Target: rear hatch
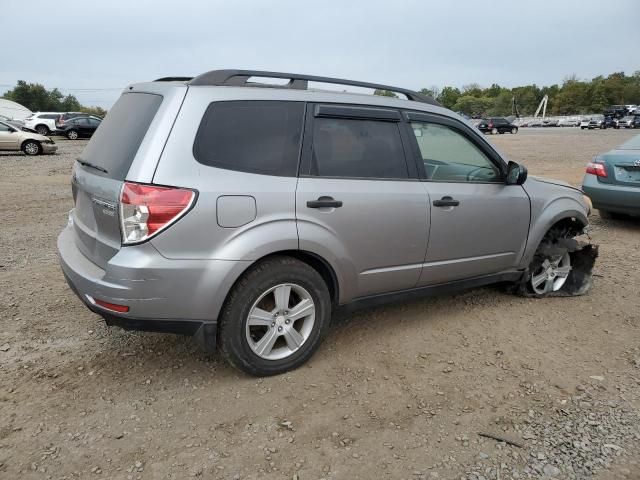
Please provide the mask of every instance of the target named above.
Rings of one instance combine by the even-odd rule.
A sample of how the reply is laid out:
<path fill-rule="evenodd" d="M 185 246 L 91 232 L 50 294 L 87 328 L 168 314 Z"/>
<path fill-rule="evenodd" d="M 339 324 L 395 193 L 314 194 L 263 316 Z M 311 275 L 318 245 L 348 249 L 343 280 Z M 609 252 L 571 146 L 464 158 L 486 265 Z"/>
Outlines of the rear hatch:
<path fill-rule="evenodd" d="M 93 262 L 103 268 L 121 247 L 121 234 L 119 216 L 119 202 L 123 183 L 141 144 L 163 100 L 162 95 L 147 93 L 124 93 L 112 108 L 76 162 L 73 173 L 72 188 L 75 205 L 71 218 L 76 236 L 75 241 L 80 251 Z"/>

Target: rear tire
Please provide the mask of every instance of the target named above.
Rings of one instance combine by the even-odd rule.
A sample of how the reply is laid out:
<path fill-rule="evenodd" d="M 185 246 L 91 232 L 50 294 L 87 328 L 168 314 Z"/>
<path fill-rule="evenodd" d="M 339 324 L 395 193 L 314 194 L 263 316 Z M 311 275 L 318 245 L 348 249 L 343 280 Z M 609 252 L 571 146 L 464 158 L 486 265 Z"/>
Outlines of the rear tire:
<path fill-rule="evenodd" d="M 282 256 L 266 259 L 256 265 L 243 275 L 233 288 L 226 301 L 220 317 L 219 332 L 219 341 L 221 352 L 231 365 L 246 373 L 256 376 L 266 376 L 280 374 L 301 366 L 313 355 L 328 331 L 331 317 L 331 301 L 327 286 L 320 274 L 308 265 L 294 258 Z M 301 309 L 305 311 L 304 316 L 297 316 Z"/>
<path fill-rule="evenodd" d="M 77 131 L 75 130 L 69 130 L 66 134 L 67 138 L 70 140 L 77 140 L 79 136 Z"/>
<path fill-rule="evenodd" d="M 37 133 L 44 136 L 48 136 L 50 133 L 50 129 L 45 125 L 37 125 L 35 129 Z"/>
<path fill-rule="evenodd" d="M 29 156 L 33 156 L 38 155 L 42 153 L 42 148 L 39 142 L 32 140 L 28 140 L 23 143 L 21 148 L 24 153 Z"/>

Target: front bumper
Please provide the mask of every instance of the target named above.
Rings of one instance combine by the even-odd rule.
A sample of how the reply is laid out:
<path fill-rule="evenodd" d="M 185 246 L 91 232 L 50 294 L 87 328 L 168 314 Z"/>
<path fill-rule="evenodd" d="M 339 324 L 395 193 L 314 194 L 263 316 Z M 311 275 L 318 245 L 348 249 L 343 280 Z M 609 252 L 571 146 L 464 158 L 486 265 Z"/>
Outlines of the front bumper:
<path fill-rule="evenodd" d="M 42 151 L 45 154 L 51 154 L 55 153 L 58 149 L 58 145 L 54 144 L 41 143 Z"/>
<path fill-rule="evenodd" d="M 616 213 L 635 215 L 640 215 L 640 187 L 631 187 L 615 184 L 606 184 L 598 181 L 596 176 L 588 174 L 584 177 L 582 189 L 591 200 L 595 209 Z"/>
<path fill-rule="evenodd" d="M 69 225 L 60 233 L 57 243 L 62 271 L 70 287 L 89 309 L 103 317 L 108 325 L 120 326 L 124 329 L 192 335 L 210 352 L 215 346 L 215 336 L 218 315 L 227 293 L 248 263 L 213 260 L 173 260 L 163 257 L 149 242 L 139 245 L 122 248 L 107 264 L 104 269 L 90 261 L 77 247 L 73 226 Z M 95 299 L 110 303 L 130 307 L 126 313 L 112 311 L 96 304 Z"/>

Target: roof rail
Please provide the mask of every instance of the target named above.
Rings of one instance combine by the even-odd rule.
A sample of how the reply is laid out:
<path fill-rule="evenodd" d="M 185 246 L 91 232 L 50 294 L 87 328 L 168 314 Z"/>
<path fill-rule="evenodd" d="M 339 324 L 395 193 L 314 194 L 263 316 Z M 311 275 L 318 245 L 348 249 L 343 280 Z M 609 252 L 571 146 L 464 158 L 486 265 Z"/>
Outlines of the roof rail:
<path fill-rule="evenodd" d="M 194 86 L 254 86 L 308 90 L 308 82 L 313 82 L 353 86 L 388 91 L 405 95 L 410 100 L 440 106 L 438 102 L 430 97 L 414 91 L 402 88 L 379 84 L 327 77 L 291 73 L 245 70 L 214 70 L 202 74 L 188 80 L 188 84 Z M 289 80 L 287 84 L 281 85 L 262 84 L 247 81 L 252 77 L 275 78 Z M 184 79 L 184 77 L 168 77 L 178 79 Z"/>
<path fill-rule="evenodd" d="M 173 76 L 175 77 L 164 77 L 154 80 L 154 82 L 164 82 L 179 81 L 184 82 L 192 80 L 193 77 L 192 77 Z"/>

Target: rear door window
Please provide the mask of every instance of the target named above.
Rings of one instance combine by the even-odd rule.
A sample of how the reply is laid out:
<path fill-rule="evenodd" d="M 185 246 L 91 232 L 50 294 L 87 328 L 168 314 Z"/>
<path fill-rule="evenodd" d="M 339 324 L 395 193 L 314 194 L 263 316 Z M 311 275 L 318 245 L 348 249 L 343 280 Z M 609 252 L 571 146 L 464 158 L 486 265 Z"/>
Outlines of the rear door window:
<path fill-rule="evenodd" d="M 78 159 L 92 164 L 107 170 L 106 176 L 113 179 L 124 180 L 141 143 L 163 100 L 162 95 L 143 93 L 124 93 L 113 106 Z"/>
<path fill-rule="evenodd" d="M 193 149 L 194 156 L 198 162 L 208 166 L 251 173 L 280 176 L 296 176 L 303 127 L 304 103 L 288 101 L 229 101 L 227 102 L 216 102 L 209 105 L 203 117 L 197 133 Z"/>
<path fill-rule="evenodd" d="M 310 174 L 322 177 L 400 179 L 405 179 L 409 177 L 408 171 L 398 124 L 394 122 L 340 118 L 314 118 L 313 139 Z"/>

